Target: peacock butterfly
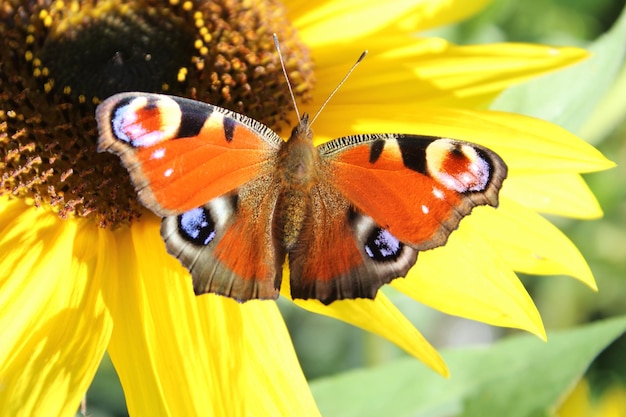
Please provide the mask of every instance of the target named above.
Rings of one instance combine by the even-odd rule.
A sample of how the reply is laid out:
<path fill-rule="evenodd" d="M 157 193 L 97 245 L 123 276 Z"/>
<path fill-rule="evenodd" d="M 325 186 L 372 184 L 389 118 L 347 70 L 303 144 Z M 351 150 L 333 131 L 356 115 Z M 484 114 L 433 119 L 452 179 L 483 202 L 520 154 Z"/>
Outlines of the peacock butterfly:
<path fill-rule="evenodd" d="M 242 302 L 251 299 L 276 299 L 281 285 L 283 265 L 288 258 L 292 298 L 317 299 L 327 304 L 339 299 L 374 298 L 382 285 L 406 274 L 416 261 L 419 252 L 443 245 L 462 219 L 477 205 L 497 206 L 499 190 L 507 174 L 507 166 L 496 153 L 482 146 L 454 139 L 406 134 L 366 134 L 342 137 L 318 146 L 313 145 L 309 117 L 304 113 L 287 142 L 260 122 L 220 107 L 179 97 L 133 92 L 114 95 L 97 107 L 97 118 L 100 134 L 97 150 L 118 155 L 129 173 L 141 203 L 162 218 L 161 233 L 169 253 L 176 257 L 191 273 L 195 294 L 214 293 L 230 297 Z"/>

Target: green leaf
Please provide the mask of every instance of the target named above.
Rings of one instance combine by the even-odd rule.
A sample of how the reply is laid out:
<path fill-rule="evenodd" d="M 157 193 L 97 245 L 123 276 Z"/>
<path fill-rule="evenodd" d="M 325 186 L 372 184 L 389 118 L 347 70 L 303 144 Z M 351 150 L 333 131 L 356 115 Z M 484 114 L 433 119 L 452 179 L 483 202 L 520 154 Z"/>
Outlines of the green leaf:
<path fill-rule="evenodd" d="M 590 117 L 600 102 L 611 88 L 626 58 L 626 7 L 611 30 L 599 38 L 588 48 L 593 55 L 588 59 L 571 67 L 509 89 L 499 96 L 490 108 L 524 114 L 553 122 L 577 134 L 583 125 Z"/>
<path fill-rule="evenodd" d="M 312 382 L 311 387 L 321 412 L 326 417 L 366 417 L 393 416 L 397 417 L 484 416 L 530 417 L 539 415 L 557 405 L 567 391 L 582 375 L 593 359 L 614 340 L 626 331 L 626 317 L 598 322 L 571 330 L 550 333 L 547 344 L 529 335 L 512 337 L 488 347 L 477 347 L 444 352 L 443 356 L 450 368 L 451 379 L 445 379 L 428 370 L 424 365 L 410 358 L 399 360 L 391 364 L 372 369 L 351 371 L 341 375 Z"/>

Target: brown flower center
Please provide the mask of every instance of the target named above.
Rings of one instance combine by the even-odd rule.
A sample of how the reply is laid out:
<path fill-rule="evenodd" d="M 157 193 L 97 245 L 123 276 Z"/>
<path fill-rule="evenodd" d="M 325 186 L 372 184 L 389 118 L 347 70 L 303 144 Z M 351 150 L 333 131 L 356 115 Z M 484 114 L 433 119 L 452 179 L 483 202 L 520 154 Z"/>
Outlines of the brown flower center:
<path fill-rule="evenodd" d="M 0 7 L 0 193 L 25 198 L 32 198 L 36 205 L 50 205 L 63 218 L 72 215 L 93 217 L 102 227 L 113 227 L 136 219 L 142 211 L 126 172 L 113 155 L 96 153 L 97 130 L 94 115 L 95 107 L 100 100 L 120 91 L 166 92 L 208 102 L 243 113 L 278 130 L 292 114 L 292 106 L 272 40 L 272 32 L 278 33 L 288 71 L 298 83 L 296 90 L 300 100 L 307 100 L 314 80 L 307 49 L 299 42 L 281 4 L 275 1 L 255 2 L 236 0 L 207 1 L 175 0 L 97 0 L 83 1 L 45 0 L 38 2 L 27 0 L 6 0 Z"/>

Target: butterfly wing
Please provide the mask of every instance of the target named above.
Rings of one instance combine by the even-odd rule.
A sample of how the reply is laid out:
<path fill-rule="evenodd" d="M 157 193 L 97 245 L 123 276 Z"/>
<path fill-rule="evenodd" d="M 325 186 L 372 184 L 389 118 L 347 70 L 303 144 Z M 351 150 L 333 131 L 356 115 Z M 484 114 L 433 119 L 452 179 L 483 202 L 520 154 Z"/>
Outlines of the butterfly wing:
<path fill-rule="evenodd" d="M 257 121 L 219 107 L 179 97 L 142 93 L 121 93 L 108 98 L 97 109 L 96 115 L 100 132 L 98 147 L 99 152 L 107 151 L 118 155 L 128 170 L 142 204 L 160 216 L 176 215 L 202 206 L 214 198 L 228 193 L 254 178 L 272 170 L 275 154 L 283 142 L 273 131 Z"/>
<path fill-rule="evenodd" d="M 361 211 L 372 217 L 374 221 L 401 241 L 419 250 L 425 250 L 444 245 L 450 233 L 457 228 L 460 220 L 478 205 L 497 206 L 499 190 L 507 174 L 507 167 L 500 157 L 492 151 L 476 144 L 450 139 L 424 136 L 391 134 L 393 135 L 370 135 L 347 137 L 322 145 L 320 152 L 328 161 L 332 184 Z"/>
<path fill-rule="evenodd" d="M 272 226 L 272 217 L 278 189 L 272 175 L 265 175 L 254 179 L 243 185 L 236 192 L 215 198 L 202 207 L 196 208 L 177 216 L 168 216 L 162 220 L 161 233 L 170 254 L 176 256 L 189 270 L 193 278 L 195 294 L 214 293 L 231 297 L 239 301 L 254 299 L 277 299 L 282 277 L 282 265 L 286 256 L 279 243 L 275 241 Z"/>
<path fill-rule="evenodd" d="M 290 280 L 292 298 L 317 299 L 327 304 L 338 299 L 374 298 L 378 289 L 393 279 L 404 275 L 417 259 L 417 250 L 403 244 L 377 225 L 372 218 L 359 211 L 342 195 L 331 184 L 322 182 L 311 189 L 312 212 L 301 233 L 297 244 L 289 252 Z"/>
<path fill-rule="evenodd" d="M 163 219 L 161 230 L 168 252 L 177 257 L 191 272 L 196 293 L 214 292 L 241 300 L 253 298 L 277 298 L 283 257 L 272 240 L 271 220 L 272 202 L 268 197 L 274 194 L 273 169 L 277 152 L 283 142 L 273 131 L 260 123 L 239 114 L 208 104 L 176 97 L 142 93 L 122 93 L 108 98 L 98 108 L 96 114 L 100 131 L 98 149 L 118 155 L 129 173 L 141 203 Z"/>
<path fill-rule="evenodd" d="M 318 209 L 311 222 L 311 226 L 304 229 L 298 245 L 289 255 L 290 262 L 292 295 L 297 298 L 317 298 L 326 303 L 343 298 L 374 297 L 379 287 L 397 277 L 404 276 L 416 261 L 418 252 L 443 245 L 452 231 L 458 227 L 460 221 L 477 205 L 497 206 L 499 190 L 507 173 L 506 166 L 499 156 L 490 150 L 475 144 L 444 138 L 410 135 L 389 134 L 352 136 L 334 140 L 318 147 L 323 161 L 321 188 L 314 198 L 318 207 L 335 207 L 331 210 Z M 313 263 L 322 260 L 323 265 Z"/>

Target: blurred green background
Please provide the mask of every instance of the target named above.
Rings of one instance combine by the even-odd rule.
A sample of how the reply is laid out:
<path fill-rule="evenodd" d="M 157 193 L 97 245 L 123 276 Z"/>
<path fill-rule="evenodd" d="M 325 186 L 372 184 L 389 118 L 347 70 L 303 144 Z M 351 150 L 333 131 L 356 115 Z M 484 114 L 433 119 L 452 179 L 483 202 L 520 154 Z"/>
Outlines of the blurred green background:
<path fill-rule="evenodd" d="M 624 68 L 610 94 L 577 134 L 597 147 L 619 166 L 611 170 L 584 176 L 603 208 L 605 216 L 600 220 L 585 221 L 551 218 L 575 243 L 588 261 L 598 283 L 599 292 L 595 293 L 577 281 L 564 277 L 521 277 L 536 303 L 547 329 L 567 328 L 602 318 L 626 314 L 626 180 L 626 72 Z M 471 20 L 431 32 L 426 35 L 440 36 L 460 44 L 512 41 L 584 46 L 608 30 L 615 22 L 624 6 L 623 0 L 496 0 L 490 7 Z M 392 344 L 375 336 L 337 321 L 305 312 L 287 301 L 281 300 L 279 304 L 291 333 L 304 373 L 310 380 L 354 368 L 380 364 L 406 355 Z M 437 348 L 489 342 L 514 332 L 444 315 L 421 305 L 386 287 L 385 293 Z M 94 417 L 114 417 L 127 415 L 122 391 L 110 361 L 106 356 L 87 395 L 87 413 Z M 615 341 L 594 363 L 587 374 L 594 394 L 599 394 L 609 385 L 626 384 L 626 336 Z"/>

